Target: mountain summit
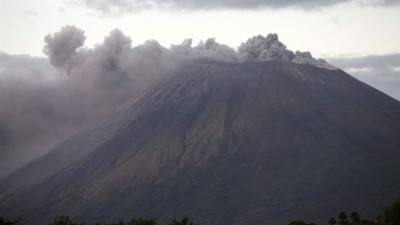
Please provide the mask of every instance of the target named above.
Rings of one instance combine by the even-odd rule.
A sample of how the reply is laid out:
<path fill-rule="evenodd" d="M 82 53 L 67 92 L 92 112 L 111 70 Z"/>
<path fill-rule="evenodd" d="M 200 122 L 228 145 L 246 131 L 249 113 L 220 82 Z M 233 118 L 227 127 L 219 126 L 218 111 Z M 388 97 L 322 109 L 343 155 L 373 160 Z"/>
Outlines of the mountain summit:
<path fill-rule="evenodd" d="M 0 215 L 15 216 L 30 224 L 41 224 L 58 214 L 67 214 L 87 222 L 106 221 L 140 216 L 158 218 L 162 221 L 185 215 L 202 225 L 284 224 L 299 218 L 320 222 L 344 209 L 359 211 L 363 216 L 375 215 L 378 210 L 400 197 L 400 150 L 400 103 L 354 78 L 340 70 L 299 63 L 288 60 L 254 60 L 235 63 L 217 62 L 210 60 L 195 60 L 179 67 L 169 79 L 149 89 L 141 96 L 109 118 L 80 132 L 53 149 L 50 153 L 17 171 L 0 183 Z"/>

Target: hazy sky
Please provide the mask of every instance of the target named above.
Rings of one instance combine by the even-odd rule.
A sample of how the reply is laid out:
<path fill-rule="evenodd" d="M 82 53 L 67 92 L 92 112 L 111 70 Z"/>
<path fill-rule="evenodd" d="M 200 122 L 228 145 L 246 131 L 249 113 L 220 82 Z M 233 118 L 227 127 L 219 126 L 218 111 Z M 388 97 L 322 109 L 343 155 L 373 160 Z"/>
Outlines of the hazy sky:
<path fill-rule="evenodd" d="M 289 0 L 253 0 L 243 1 L 225 0 L 219 1 L 201 0 L 168 0 L 164 1 L 156 0 L 151 1 L 139 0 L 0 0 L 0 51 L 12 54 L 42 55 L 43 38 L 46 34 L 56 32 L 63 26 L 67 24 L 73 24 L 83 29 L 87 38 L 86 45 L 91 46 L 96 43 L 100 43 L 110 30 L 118 28 L 131 37 L 134 45 L 141 43 L 148 39 L 155 39 L 167 47 L 172 43 L 179 43 L 185 38 L 192 38 L 196 41 L 210 37 L 214 37 L 220 42 L 236 47 L 250 36 L 258 34 L 278 33 L 282 42 L 286 44 L 289 49 L 308 51 L 319 57 L 353 56 L 400 53 L 400 1 L 392 0 L 347 1 L 343 0 L 301 0 L 297 1 Z"/>

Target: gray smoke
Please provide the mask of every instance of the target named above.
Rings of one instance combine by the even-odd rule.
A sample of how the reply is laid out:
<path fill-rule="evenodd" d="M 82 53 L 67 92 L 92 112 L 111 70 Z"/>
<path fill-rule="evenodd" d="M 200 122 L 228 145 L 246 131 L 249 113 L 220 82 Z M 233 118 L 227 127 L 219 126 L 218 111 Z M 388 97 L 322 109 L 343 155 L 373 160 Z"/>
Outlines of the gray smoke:
<path fill-rule="evenodd" d="M 91 49 L 81 48 L 85 39 L 82 30 L 72 26 L 65 26 L 57 33 L 47 35 L 45 39 L 45 50 L 49 59 L 35 57 L 0 54 L 0 177 L 4 176 L 24 164 L 44 154 L 55 145 L 84 127 L 111 115 L 119 108 L 131 102 L 149 86 L 161 80 L 166 72 L 172 70 L 176 65 L 177 60 L 173 60 L 170 51 L 160 45 L 155 41 L 149 41 L 135 47 L 131 47 L 131 39 L 123 34 L 120 30 L 114 30 L 106 37 L 102 43 Z"/>
<path fill-rule="evenodd" d="M 69 72 L 70 68 L 73 66 L 76 55 L 76 50 L 84 45 L 85 38 L 83 30 L 77 28 L 73 26 L 65 26 L 58 32 L 52 35 L 51 34 L 47 35 L 44 39 L 46 43 L 43 50 L 44 53 L 49 56 L 49 59 L 52 65 L 58 68 L 63 69 Z"/>
<path fill-rule="evenodd" d="M 241 56 L 242 60 L 249 61 L 253 60 L 257 61 L 274 60 L 280 60 L 289 61 L 293 59 L 294 55 L 292 51 L 287 50 L 285 45 L 279 41 L 277 34 L 270 34 L 265 37 L 261 35 L 255 36 L 249 39 L 244 43 L 241 44 L 238 50 Z"/>
<path fill-rule="evenodd" d="M 196 47 L 192 47 L 192 39 L 186 39 L 179 45 L 172 45 L 170 49 L 174 57 L 182 60 L 187 59 L 185 60 L 208 59 L 217 61 L 228 62 L 238 62 L 238 55 L 235 50 L 226 45 L 218 43 L 214 38 L 210 38 L 205 41 L 200 41 Z"/>
<path fill-rule="evenodd" d="M 243 61 L 250 61 L 282 60 L 298 63 L 311 63 L 320 62 L 307 53 L 294 53 L 287 49 L 285 45 L 280 42 L 276 33 L 265 36 L 256 36 L 248 40 L 241 45 L 238 51 L 211 38 L 192 46 L 192 39 L 186 39 L 180 44 L 166 48 L 162 46 L 155 40 L 149 40 L 142 44 L 132 47 L 132 40 L 119 30 L 112 30 L 102 43 L 92 48 L 83 48 L 85 37 L 82 30 L 73 26 L 65 26 L 58 32 L 46 36 L 44 51 L 48 56 L 49 63 L 46 59 L 26 56 L 12 56 L 0 53 L 0 164 L 3 175 L 47 152 L 50 148 L 82 128 L 111 115 L 120 108 L 130 104 L 149 87 L 165 79 L 183 64 L 198 60 L 206 60 L 236 63 Z"/>
<path fill-rule="evenodd" d="M 82 111 L 72 100 L 76 97 L 72 88 L 62 76 L 50 65 L 46 59 L 26 56 L 13 56 L 4 54 L 0 54 L 0 178 L 14 169 L 45 153 L 51 146 L 60 141 L 73 132 L 79 123 L 78 119 L 82 118 Z"/>
<path fill-rule="evenodd" d="M 258 35 L 253 37 L 249 39 L 245 42 L 241 44 L 238 50 L 239 58 L 242 61 L 262 61 L 277 60 L 290 62 L 298 64 L 309 64 L 318 67 L 328 69 L 338 69 L 325 61 L 321 59 L 317 59 L 313 58 L 310 52 L 303 52 L 297 51 L 294 53 L 290 50 L 281 42 L 280 42 L 277 34 L 270 34 L 266 36 Z"/>

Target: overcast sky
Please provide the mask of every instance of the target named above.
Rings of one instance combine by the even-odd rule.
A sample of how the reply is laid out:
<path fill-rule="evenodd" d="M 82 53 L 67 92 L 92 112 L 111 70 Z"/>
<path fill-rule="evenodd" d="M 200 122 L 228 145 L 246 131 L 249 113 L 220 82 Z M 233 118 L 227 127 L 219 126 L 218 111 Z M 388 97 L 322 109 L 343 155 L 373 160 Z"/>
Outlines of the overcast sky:
<path fill-rule="evenodd" d="M 228 0 L 0 0 L 0 51 L 9 54 L 24 54 L 34 56 L 43 56 L 44 35 L 59 31 L 64 25 L 74 25 L 84 30 L 86 38 L 85 47 L 92 47 L 102 42 L 112 29 L 118 28 L 131 38 L 133 47 L 149 39 L 155 39 L 168 48 L 173 43 L 181 43 L 184 38 L 192 38 L 196 42 L 213 36 L 219 42 L 235 48 L 250 37 L 259 34 L 278 33 L 280 40 L 292 50 L 310 51 L 314 56 L 324 58 L 361 80 L 400 100 L 400 0 Z"/>
<path fill-rule="evenodd" d="M 243 1 L 233 0 L 90 0 L 0 0 L 0 51 L 12 54 L 26 54 L 38 56 L 42 56 L 43 38 L 47 33 L 57 32 L 65 24 L 73 24 L 83 29 L 87 37 L 86 45 L 90 46 L 96 43 L 100 43 L 110 30 L 119 28 L 132 38 L 133 45 L 141 43 L 148 39 L 157 39 L 161 44 L 168 46 L 172 43 L 179 43 L 185 38 L 192 38 L 196 41 L 210 37 L 214 37 L 220 42 L 236 47 L 249 37 L 258 34 L 278 33 L 282 42 L 286 44 L 289 49 L 310 51 L 315 55 L 321 57 L 378 55 L 396 53 L 400 52 L 400 0 L 295 0 L 249 0 Z"/>

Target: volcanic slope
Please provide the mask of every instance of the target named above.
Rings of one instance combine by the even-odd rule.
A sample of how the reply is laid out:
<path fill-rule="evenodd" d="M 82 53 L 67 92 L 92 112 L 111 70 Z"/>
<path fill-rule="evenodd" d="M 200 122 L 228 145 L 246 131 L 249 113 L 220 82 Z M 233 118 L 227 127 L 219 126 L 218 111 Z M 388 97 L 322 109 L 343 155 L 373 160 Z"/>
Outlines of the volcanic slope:
<path fill-rule="evenodd" d="M 17 217 L 30 224 L 41 224 L 58 214 L 66 214 L 86 222 L 107 221 L 138 216 L 158 218 L 162 221 L 186 215 L 201 225 L 287 224 L 291 220 L 300 219 L 324 222 L 341 210 L 356 210 L 366 217 L 375 215 L 378 211 L 400 197 L 400 102 L 355 79 L 341 70 L 326 69 L 280 61 L 233 63 L 223 63 L 208 61 L 197 61 L 181 67 L 172 78 L 152 89 L 114 116 L 66 141 L 47 155 L 14 173 L 0 183 L 0 214 Z"/>

